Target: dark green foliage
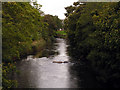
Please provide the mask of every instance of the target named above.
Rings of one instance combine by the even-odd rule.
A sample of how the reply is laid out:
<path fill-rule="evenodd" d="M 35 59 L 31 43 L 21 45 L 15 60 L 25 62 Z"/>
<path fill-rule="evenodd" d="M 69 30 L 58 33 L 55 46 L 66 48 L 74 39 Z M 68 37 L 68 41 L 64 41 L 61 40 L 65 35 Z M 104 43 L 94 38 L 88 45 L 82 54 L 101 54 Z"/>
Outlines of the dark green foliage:
<path fill-rule="evenodd" d="M 3 63 L 2 68 L 2 84 L 3 90 L 5 90 L 9 88 L 17 87 L 17 83 L 18 84 L 16 80 L 11 80 L 7 77 L 10 76 L 11 73 L 16 72 L 17 72 L 15 64 L 9 63 L 7 64 Z"/>
<path fill-rule="evenodd" d="M 2 38 L 3 42 L 2 49 L 3 47 L 3 61 L 9 62 L 10 61 L 13 59 L 13 60 L 18 59 L 23 55 L 29 53 L 31 49 L 31 45 L 32 41 L 40 39 L 43 36 L 41 35 L 43 24 L 42 19 L 38 11 L 32 7 L 29 3 L 12 3 L 8 2 L 10 3 L 3 3 L 3 14 L 2 12 L 3 20 L 2 22 L 3 26 L 3 34 Z"/>
<path fill-rule="evenodd" d="M 70 5 L 69 9 L 72 9 L 70 10 L 68 12 L 68 6 L 66 9 L 67 13 L 66 15 L 67 17 L 65 21 L 65 25 L 64 27 L 67 31 L 67 33 L 70 44 L 69 50 L 71 51 L 70 53 L 73 57 L 81 59 L 86 59 L 90 62 L 93 69 L 96 73 L 97 77 L 98 80 L 106 85 L 108 84 L 108 87 L 119 87 L 120 83 L 120 2 L 116 3 L 90 3 L 78 4 L 78 2 L 77 2 L 71 7 Z M 74 8 L 76 9 L 73 10 L 73 7 Z"/>
<path fill-rule="evenodd" d="M 60 29 L 61 27 L 62 29 L 62 20 L 59 19 L 58 16 L 46 15 L 44 17 L 44 22 L 48 23 L 48 29 L 50 33 L 49 32 L 49 36 L 56 36 L 56 31 Z"/>

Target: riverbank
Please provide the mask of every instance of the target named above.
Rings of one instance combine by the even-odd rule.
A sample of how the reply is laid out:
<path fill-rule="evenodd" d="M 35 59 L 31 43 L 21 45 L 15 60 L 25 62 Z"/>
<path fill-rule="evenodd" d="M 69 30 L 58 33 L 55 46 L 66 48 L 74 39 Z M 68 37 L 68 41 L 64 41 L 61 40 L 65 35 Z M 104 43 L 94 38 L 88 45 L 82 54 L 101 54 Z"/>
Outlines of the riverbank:
<path fill-rule="evenodd" d="M 67 34 L 65 30 L 60 31 L 59 29 L 57 32 L 56 30 L 56 36 L 57 38 L 61 38 L 66 39 L 67 38 Z"/>
<path fill-rule="evenodd" d="M 70 45 L 70 53 L 74 58 L 78 58 L 77 61 L 84 60 L 84 61 L 89 60 L 87 61 L 91 63 L 89 65 L 91 66 L 93 71 L 94 71 L 96 79 L 101 83 L 103 88 L 105 87 L 110 88 L 120 88 L 120 33 L 117 32 L 120 32 L 119 22 L 120 18 L 119 13 L 120 15 L 120 8 L 119 10 L 120 4 L 120 2 L 112 3 L 87 3 L 81 4 L 79 2 L 76 2 L 78 4 L 80 4 L 76 9 L 76 5 L 74 2 L 74 4 L 69 7 L 66 7 L 66 12 L 67 10 L 66 16 L 64 28 L 66 28 L 69 41 Z M 70 14 L 69 9 L 71 9 L 72 10 L 71 8 L 75 8 L 73 10 Z"/>
<path fill-rule="evenodd" d="M 28 55 L 27 58 L 23 59 L 16 63 L 16 67 L 20 72 L 21 73 L 12 75 L 13 79 L 17 80 L 18 82 L 18 88 L 92 88 L 97 87 L 97 84 L 94 77 L 88 67 L 82 62 L 72 62 L 70 61 L 71 57 L 66 53 L 68 53 L 67 49 L 68 45 L 65 39 L 57 38 L 55 43 L 53 43 L 53 47 L 56 49 L 52 49 L 52 51 L 57 51 L 58 53 L 58 55 L 51 55 L 50 57 L 46 57 L 46 56 L 40 58 L 38 57 L 34 57 L 34 55 Z M 57 62 L 65 62 L 67 61 L 69 63 L 54 63 L 54 61 Z M 51 49 L 50 47 L 47 51 L 51 51 Z"/>
<path fill-rule="evenodd" d="M 27 57 L 29 55 L 34 55 L 34 57 L 38 57 L 39 58 L 44 56 L 48 56 L 48 53 L 47 55 L 45 49 L 50 48 L 52 49 L 53 48 L 52 45 L 55 41 L 55 38 L 50 40 L 49 38 L 46 42 L 43 38 L 40 39 L 32 42 L 30 46 L 31 46 L 31 49 L 29 50 L 22 56 L 21 57 L 19 60 L 20 60 Z M 16 60 L 17 62 L 17 59 Z"/>
<path fill-rule="evenodd" d="M 46 47 L 47 48 L 49 48 L 49 44 L 51 47 L 51 45 L 54 41 L 55 40 L 50 40 L 50 39 L 46 41 L 42 38 L 39 40 L 33 41 L 29 46 L 31 47 L 27 47 L 29 48 L 23 52 L 25 53 L 21 55 L 20 58 L 17 58 L 13 60 L 15 61 L 8 63 L 3 63 L 2 67 L 3 71 L 2 69 L 2 77 L 3 75 L 2 80 L 2 84 L 3 82 L 2 86 L 5 88 L 3 90 L 6 88 L 4 87 L 10 88 L 19 86 L 18 85 L 18 81 L 17 80 L 13 78 L 12 80 L 11 77 L 13 74 L 14 72 L 15 74 L 19 73 L 18 69 L 15 67 L 17 67 L 16 63 L 18 63 L 23 59 L 27 58 L 27 56 L 31 55 L 35 55 L 35 57 L 42 57 L 44 55 Z"/>
<path fill-rule="evenodd" d="M 16 72 L 14 63 L 21 60 L 22 59 L 29 55 L 35 54 L 39 52 L 39 57 L 43 56 L 44 48 L 46 48 L 53 40 L 56 33 L 55 30 L 57 30 L 60 28 L 62 28 L 62 20 L 60 20 L 57 16 L 49 15 L 45 15 L 43 16 L 39 7 L 41 7 L 41 5 L 37 4 L 37 2 L 30 4 L 32 3 L 26 2 L 5 2 L 7 3 L 2 3 L 2 43 L 2 65 L 3 67 L 2 84 L 4 88 L 11 88 L 14 86 L 16 86 L 16 84 L 12 82 L 13 81 L 8 78 L 8 74 L 12 72 Z"/>

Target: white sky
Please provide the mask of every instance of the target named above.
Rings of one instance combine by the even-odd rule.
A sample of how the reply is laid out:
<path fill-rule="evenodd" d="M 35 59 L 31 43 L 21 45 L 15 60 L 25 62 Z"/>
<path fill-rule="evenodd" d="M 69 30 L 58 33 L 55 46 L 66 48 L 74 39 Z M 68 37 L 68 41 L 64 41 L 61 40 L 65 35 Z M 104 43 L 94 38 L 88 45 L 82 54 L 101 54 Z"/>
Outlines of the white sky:
<path fill-rule="evenodd" d="M 64 13 L 67 11 L 63 8 L 71 5 L 72 5 L 74 1 L 75 2 L 79 0 L 37 0 L 38 4 L 41 4 L 42 6 L 41 10 L 46 14 L 57 15 L 60 19 L 64 19 L 65 18 Z"/>

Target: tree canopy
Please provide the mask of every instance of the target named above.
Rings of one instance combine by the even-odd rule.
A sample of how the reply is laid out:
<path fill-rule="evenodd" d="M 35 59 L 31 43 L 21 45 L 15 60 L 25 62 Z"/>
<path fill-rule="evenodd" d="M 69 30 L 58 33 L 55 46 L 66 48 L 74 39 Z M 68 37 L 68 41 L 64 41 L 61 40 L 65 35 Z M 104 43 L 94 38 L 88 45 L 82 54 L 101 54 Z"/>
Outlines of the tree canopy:
<path fill-rule="evenodd" d="M 112 3 L 111 2 L 107 3 L 95 3 L 97 2 L 91 3 L 80 3 L 76 2 L 71 6 L 69 6 L 65 8 L 67 12 L 65 15 L 66 15 L 65 23 L 64 27 L 67 31 L 67 33 L 70 45 L 69 50 L 72 52 L 69 54 L 78 59 L 82 60 L 84 59 L 89 61 L 90 62 L 93 69 L 96 73 L 96 78 L 105 85 L 109 85 L 111 87 L 119 87 L 120 82 L 120 66 L 119 68 L 120 60 L 120 16 L 120 2 Z"/>

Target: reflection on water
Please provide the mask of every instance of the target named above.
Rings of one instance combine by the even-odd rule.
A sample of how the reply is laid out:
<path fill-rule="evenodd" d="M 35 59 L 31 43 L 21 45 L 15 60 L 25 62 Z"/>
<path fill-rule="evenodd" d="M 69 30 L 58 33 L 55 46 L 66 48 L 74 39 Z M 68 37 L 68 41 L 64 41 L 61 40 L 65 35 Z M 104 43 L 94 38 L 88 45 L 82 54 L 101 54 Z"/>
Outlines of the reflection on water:
<path fill-rule="evenodd" d="M 57 42 L 58 43 L 55 43 L 56 48 L 56 52 L 57 50 L 59 54 L 54 56 L 48 57 L 50 58 L 45 57 L 39 58 L 33 58 L 33 56 L 31 55 L 26 58 L 28 59 L 25 59 L 17 63 L 17 69 L 21 72 L 13 77 L 18 80 L 19 86 L 17 87 L 28 88 L 78 88 L 82 87 L 82 78 L 85 78 L 80 74 L 78 73 L 77 69 L 81 68 L 79 67 L 77 67 L 75 63 L 53 63 L 53 61 L 69 61 L 69 57 L 70 58 L 66 53 L 67 53 L 66 48 L 67 47 L 66 42 L 64 39 L 59 39 L 58 37 Z M 81 79 L 80 77 L 81 75 Z M 87 84 L 89 84 L 88 82 Z M 84 69 L 83 70 L 84 72 Z"/>

